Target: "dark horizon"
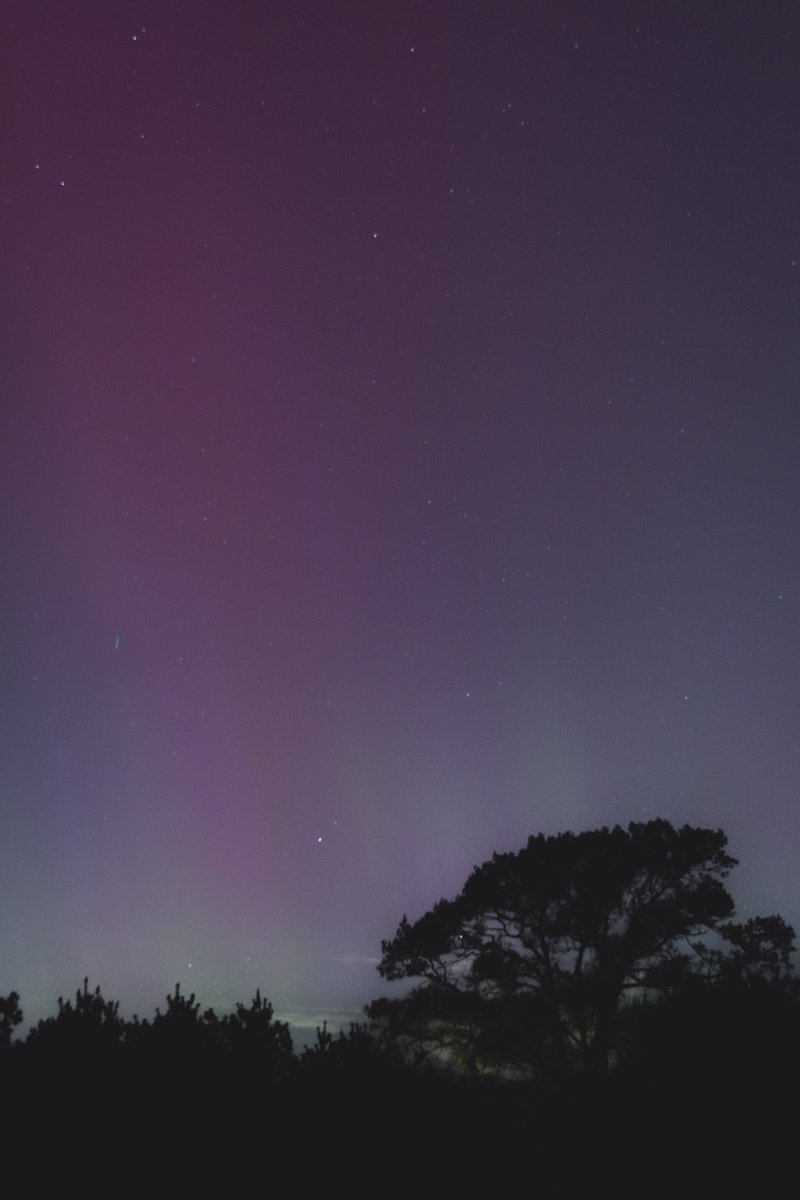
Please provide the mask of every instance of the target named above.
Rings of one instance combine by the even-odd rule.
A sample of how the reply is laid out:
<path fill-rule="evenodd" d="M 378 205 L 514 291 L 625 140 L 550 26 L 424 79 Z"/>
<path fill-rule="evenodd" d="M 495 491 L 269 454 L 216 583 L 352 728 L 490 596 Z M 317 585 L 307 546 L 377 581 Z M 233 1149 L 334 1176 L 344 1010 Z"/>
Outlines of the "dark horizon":
<path fill-rule="evenodd" d="M 459 889 L 473 865 L 542 833 L 653 819 L 724 829 L 739 865 L 729 881 L 740 915 L 779 913 L 797 929 L 800 760 L 798 406 L 800 11 L 795 4 L 617 2 L 328 4 L 52 3 L 5 5 L 4 370 L 0 471 L 3 565 L 0 898 L 0 995 L 16 988 L 32 1021 L 88 979 L 131 1014 L 149 1014 L 176 984 L 221 1011 L 262 991 L 279 1013 L 356 1013 L 385 989 L 375 969 L 382 938 Z"/>

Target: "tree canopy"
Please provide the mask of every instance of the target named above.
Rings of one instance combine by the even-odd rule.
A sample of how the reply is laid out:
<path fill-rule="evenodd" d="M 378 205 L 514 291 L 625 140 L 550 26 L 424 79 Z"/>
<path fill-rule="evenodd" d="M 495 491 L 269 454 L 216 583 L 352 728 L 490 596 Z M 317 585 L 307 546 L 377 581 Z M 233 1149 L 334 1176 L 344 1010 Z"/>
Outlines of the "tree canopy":
<path fill-rule="evenodd" d="M 673 826 L 665 819 L 582 832 L 532 836 L 519 852 L 497 853 L 473 870 L 458 897 L 441 901 L 413 924 L 404 916 L 393 939 L 383 942 L 379 971 L 386 980 L 419 980 L 404 999 L 377 999 L 367 1012 L 407 1048 L 457 1059 L 476 1069 L 491 1064 L 546 1076 L 579 1067 L 590 1072 L 605 1072 L 617 1049 L 621 1012 L 634 1001 L 671 995 L 693 983 L 759 977 L 782 983 L 789 977 L 794 931 L 779 917 L 753 918 L 742 924 L 734 922 L 734 904 L 724 882 L 737 861 L 727 853 L 727 838 L 721 830 Z"/>

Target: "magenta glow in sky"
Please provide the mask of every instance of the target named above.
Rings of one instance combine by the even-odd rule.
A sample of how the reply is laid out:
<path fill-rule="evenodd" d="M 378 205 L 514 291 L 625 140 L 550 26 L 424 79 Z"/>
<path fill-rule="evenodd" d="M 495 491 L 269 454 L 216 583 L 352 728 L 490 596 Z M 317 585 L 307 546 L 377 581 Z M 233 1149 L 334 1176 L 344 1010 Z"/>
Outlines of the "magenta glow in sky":
<path fill-rule="evenodd" d="M 16 987 L 31 1016 L 88 975 L 129 1010 L 149 1011 L 177 979 L 220 1008 L 261 988 L 279 1011 L 357 1009 L 381 990 L 373 961 L 401 918 L 458 889 L 473 864 L 536 833 L 655 817 L 725 827 L 742 866 L 731 881 L 741 905 L 800 921 L 796 884 L 800 761 L 798 643 L 798 278 L 800 16 L 794 4 L 661 3 L 122 3 L 7 4 L 4 19 L 2 507 L 0 993 Z"/>

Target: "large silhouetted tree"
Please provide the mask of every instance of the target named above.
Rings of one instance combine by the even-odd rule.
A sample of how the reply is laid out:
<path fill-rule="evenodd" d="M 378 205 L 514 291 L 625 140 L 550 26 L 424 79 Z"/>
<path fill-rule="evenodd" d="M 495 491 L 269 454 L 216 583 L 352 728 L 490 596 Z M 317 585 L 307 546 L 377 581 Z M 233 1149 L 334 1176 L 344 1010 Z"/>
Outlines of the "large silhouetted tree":
<path fill-rule="evenodd" d="M 794 931 L 779 917 L 755 918 L 742 925 L 732 922 L 734 904 L 724 882 L 736 862 L 726 851 L 727 838 L 721 830 L 673 826 L 663 819 L 647 823 L 553 836 L 535 835 L 520 852 L 498 854 L 474 869 L 458 897 L 441 901 L 413 924 L 404 916 L 393 939 L 382 943 L 381 975 L 388 980 L 419 979 L 407 998 L 374 1001 L 367 1012 L 405 1046 L 447 1055 L 475 1068 L 488 1064 L 511 1066 L 538 1074 L 560 1073 L 576 1067 L 602 1074 L 614 1056 L 619 1014 L 630 1000 L 673 995 L 692 981 L 744 978 L 755 973 L 777 981 L 787 978 Z"/>

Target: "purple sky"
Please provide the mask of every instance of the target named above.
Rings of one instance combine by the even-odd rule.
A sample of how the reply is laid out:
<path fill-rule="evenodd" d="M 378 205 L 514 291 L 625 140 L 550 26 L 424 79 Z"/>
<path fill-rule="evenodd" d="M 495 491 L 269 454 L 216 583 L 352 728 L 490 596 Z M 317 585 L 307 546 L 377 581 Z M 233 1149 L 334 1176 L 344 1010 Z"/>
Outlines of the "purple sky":
<path fill-rule="evenodd" d="M 404 912 L 417 917 L 494 850 L 518 849 L 529 834 L 651 818 L 723 826 L 742 865 L 731 881 L 744 913 L 778 911 L 800 926 L 800 672 L 798 666 L 800 355 L 800 9 L 793 3 L 679 0 L 428 3 L 9 0 L 3 11 L 1 610 L 0 994 L 16 987 L 32 1017 L 88 976 L 126 1010 L 149 1013 L 177 979 L 219 1008 L 260 988 L 283 1014 L 356 1009 L 383 990 L 373 962 Z"/>

